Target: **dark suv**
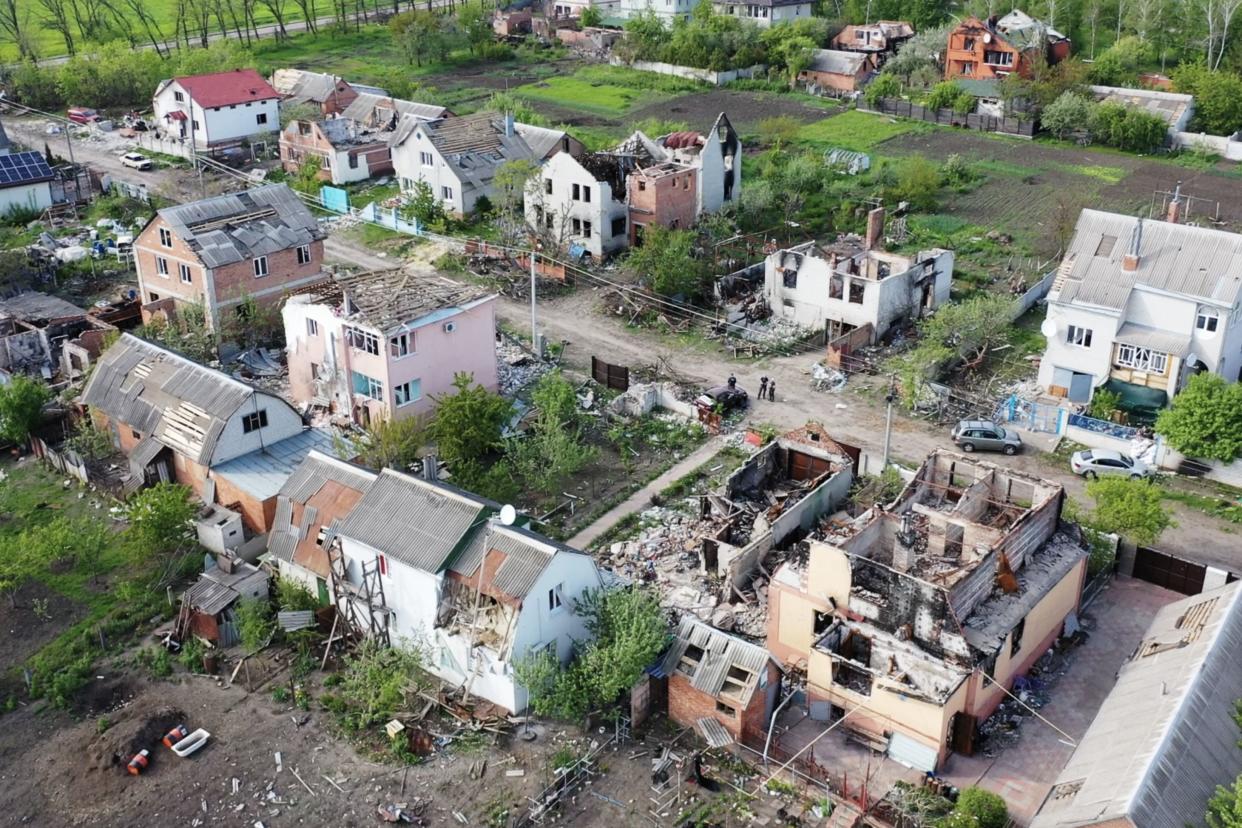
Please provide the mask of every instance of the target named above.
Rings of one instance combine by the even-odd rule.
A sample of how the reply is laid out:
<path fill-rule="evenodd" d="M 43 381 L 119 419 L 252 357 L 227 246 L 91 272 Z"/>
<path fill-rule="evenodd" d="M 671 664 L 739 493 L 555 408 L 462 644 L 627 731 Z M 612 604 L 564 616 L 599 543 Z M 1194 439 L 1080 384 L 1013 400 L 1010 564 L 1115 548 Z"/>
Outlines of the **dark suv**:
<path fill-rule="evenodd" d="M 1007 430 L 990 421 L 980 420 L 964 420 L 959 422 L 952 432 L 952 441 L 965 452 L 984 451 L 1000 451 L 1007 455 L 1014 455 L 1022 450 L 1022 442 L 1018 434 L 1011 430 Z"/>

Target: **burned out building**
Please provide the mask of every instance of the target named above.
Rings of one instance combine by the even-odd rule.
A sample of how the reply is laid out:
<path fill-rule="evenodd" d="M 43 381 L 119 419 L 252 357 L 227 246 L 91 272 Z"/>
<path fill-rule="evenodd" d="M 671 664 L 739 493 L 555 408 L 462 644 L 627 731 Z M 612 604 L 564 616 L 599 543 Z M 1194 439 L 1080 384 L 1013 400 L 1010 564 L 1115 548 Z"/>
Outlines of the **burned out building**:
<path fill-rule="evenodd" d="M 768 649 L 784 663 L 806 670 L 808 694 L 825 718 L 849 717 L 845 726 L 908 765 L 928 771 L 938 768 L 951 750 L 971 753 L 978 725 L 1001 703 L 1007 690 L 1075 621 L 1086 570 L 1086 551 L 1058 527 L 1063 495 L 1061 485 L 947 451 L 933 453 L 891 506 L 870 508 L 855 518 L 824 523 L 803 547 L 774 573 L 769 592 Z"/>
<path fill-rule="evenodd" d="M 81 376 L 101 353 L 107 335 L 117 330 L 114 326 L 95 317 L 87 311 L 55 296 L 31 291 L 0 300 L 0 371 L 6 374 L 25 374 L 40 376 L 49 381 L 71 381 Z"/>
<path fill-rule="evenodd" d="M 859 329 L 870 331 L 864 344 L 875 344 L 892 328 L 931 312 L 949 300 L 955 258 L 953 252 L 936 248 L 908 256 L 883 250 L 885 209 L 877 208 L 869 212 L 866 237 L 847 235 L 822 248 L 814 242 L 774 251 L 766 257 L 764 273 L 764 297 L 773 317 L 806 328 L 826 331 L 829 341 Z"/>

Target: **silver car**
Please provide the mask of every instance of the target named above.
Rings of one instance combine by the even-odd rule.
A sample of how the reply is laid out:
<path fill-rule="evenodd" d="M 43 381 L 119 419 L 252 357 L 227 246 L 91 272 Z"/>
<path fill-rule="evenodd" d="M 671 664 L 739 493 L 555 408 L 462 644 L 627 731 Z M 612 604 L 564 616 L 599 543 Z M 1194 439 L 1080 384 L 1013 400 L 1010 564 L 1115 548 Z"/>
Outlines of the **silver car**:
<path fill-rule="evenodd" d="M 984 451 L 1000 451 L 1007 455 L 1014 455 L 1022 450 L 1022 442 L 1019 435 L 1012 430 L 1008 430 L 991 421 L 979 420 L 964 420 L 959 422 L 952 432 L 952 441 L 965 452 Z"/>
<path fill-rule="evenodd" d="M 1116 451 L 1092 449 L 1073 453 L 1070 460 L 1071 469 L 1076 474 L 1086 478 L 1094 479 L 1102 475 L 1121 475 L 1136 479 L 1148 477 L 1154 473 L 1154 469 L 1141 461 Z"/>

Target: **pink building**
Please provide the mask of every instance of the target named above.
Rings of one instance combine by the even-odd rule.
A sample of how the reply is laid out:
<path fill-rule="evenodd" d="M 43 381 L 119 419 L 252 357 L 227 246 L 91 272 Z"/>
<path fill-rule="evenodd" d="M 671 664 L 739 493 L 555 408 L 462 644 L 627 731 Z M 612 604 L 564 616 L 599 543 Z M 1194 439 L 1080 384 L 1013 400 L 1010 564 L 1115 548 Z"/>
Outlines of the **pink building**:
<path fill-rule="evenodd" d="M 291 396 L 301 405 L 328 409 L 365 425 L 375 418 L 404 417 L 427 414 L 435 407 L 432 397 L 450 392 L 455 374 L 465 372 L 490 391 L 499 388 L 495 350 L 495 295 L 428 274 L 400 268 L 334 277 L 330 282 L 289 298 L 282 310 L 287 345 Z"/>

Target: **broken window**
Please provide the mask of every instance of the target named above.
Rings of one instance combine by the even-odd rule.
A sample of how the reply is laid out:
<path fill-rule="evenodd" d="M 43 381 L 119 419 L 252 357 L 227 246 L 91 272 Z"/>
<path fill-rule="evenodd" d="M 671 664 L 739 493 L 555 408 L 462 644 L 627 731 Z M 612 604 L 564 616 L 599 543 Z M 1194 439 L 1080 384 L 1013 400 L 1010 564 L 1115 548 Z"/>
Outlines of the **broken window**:
<path fill-rule="evenodd" d="M 842 661 L 834 661 L 832 679 L 833 683 L 858 694 L 866 696 L 870 696 L 872 682 L 871 677 L 867 672 Z"/>
<path fill-rule="evenodd" d="M 390 356 L 394 358 L 399 358 L 407 356 L 414 352 L 414 334 L 410 332 L 404 332 L 390 338 Z"/>
<path fill-rule="evenodd" d="M 1010 658 L 1016 656 L 1020 649 L 1025 625 L 1025 617 L 1017 623 L 1011 634 L 1011 645 Z"/>
<path fill-rule="evenodd" d="M 858 304 L 863 304 L 865 292 L 865 284 L 859 280 L 851 280 L 849 287 L 849 303 Z"/>
<path fill-rule="evenodd" d="M 612 237 L 622 236 L 625 234 L 626 226 L 626 221 L 624 217 L 613 218 L 611 225 L 611 233 Z"/>
<path fill-rule="evenodd" d="M 735 664 L 726 675 L 720 691 L 721 695 L 741 700 L 744 698 L 755 678 L 755 674 L 751 671 Z"/>
<path fill-rule="evenodd" d="M 796 289 L 798 281 L 798 271 L 793 268 L 783 268 L 783 286 L 788 289 Z"/>
<path fill-rule="evenodd" d="M 828 630 L 832 623 L 834 615 L 830 612 L 813 611 L 813 635 L 817 637 L 822 635 Z"/>
<path fill-rule="evenodd" d="M 696 645 L 688 644 L 678 664 L 677 670 L 689 677 L 693 678 L 704 655 L 704 650 Z"/>
<path fill-rule="evenodd" d="M 835 273 L 830 276 L 829 287 L 829 298 L 839 300 L 843 298 L 844 284 L 843 277 Z"/>
<path fill-rule="evenodd" d="M 548 591 L 548 601 L 549 611 L 555 611 L 561 609 L 563 605 L 562 591 L 563 585 L 559 584 Z"/>
<path fill-rule="evenodd" d="M 737 713 L 735 708 L 729 705 L 719 701 L 716 701 L 716 710 L 717 712 L 732 718 L 736 718 Z"/>

